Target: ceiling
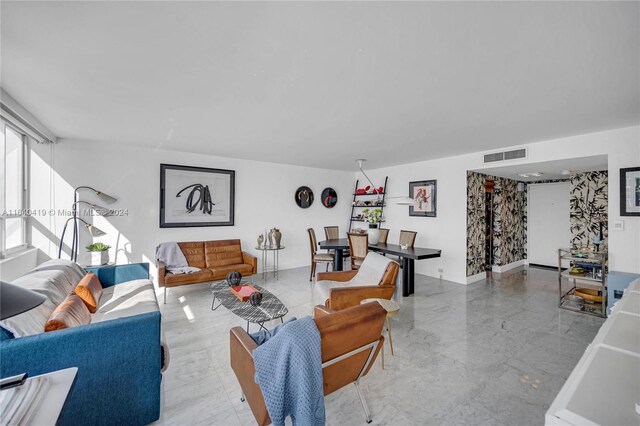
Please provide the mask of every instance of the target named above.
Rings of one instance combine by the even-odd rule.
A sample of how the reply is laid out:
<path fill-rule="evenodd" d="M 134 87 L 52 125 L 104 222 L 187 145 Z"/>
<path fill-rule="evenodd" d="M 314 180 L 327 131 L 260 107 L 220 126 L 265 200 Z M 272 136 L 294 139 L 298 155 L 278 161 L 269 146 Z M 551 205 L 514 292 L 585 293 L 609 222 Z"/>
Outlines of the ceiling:
<path fill-rule="evenodd" d="M 578 172 L 584 172 L 606 170 L 608 169 L 608 159 L 607 155 L 602 155 L 598 156 L 594 156 L 552 161 L 514 165 L 506 165 L 476 170 L 478 172 L 483 174 L 507 178 L 519 181 L 530 182 L 535 181 L 561 179 L 569 179 L 568 175 L 561 174 L 565 170 L 573 173 Z M 520 174 L 529 174 L 533 172 L 537 172 L 543 174 L 540 176 L 521 177 Z"/>
<path fill-rule="evenodd" d="M 1 2 L 1 83 L 3 88 L 59 137 L 111 144 L 126 144 L 336 169 L 356 170 L 354 159 L 365 157 L 372 168 L 486 150 L 638 124 L 640 115 L 639 2 L 112 2 Z"/>

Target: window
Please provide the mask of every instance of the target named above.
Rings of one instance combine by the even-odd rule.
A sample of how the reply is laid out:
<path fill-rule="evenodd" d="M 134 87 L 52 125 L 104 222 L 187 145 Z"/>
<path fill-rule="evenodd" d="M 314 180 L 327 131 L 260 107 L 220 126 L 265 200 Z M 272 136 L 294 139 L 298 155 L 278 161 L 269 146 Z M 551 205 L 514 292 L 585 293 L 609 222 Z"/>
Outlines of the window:
<path fill-rule="evenodd" d="M 9 254 L 27 247 L 27 184 L 27 139 L 25 135 L 4 122 L 0 121 L 1 134 L 0 139 L 0 174 L 3 178 L 0 187 L 0 257 L 4 258 Z"/>

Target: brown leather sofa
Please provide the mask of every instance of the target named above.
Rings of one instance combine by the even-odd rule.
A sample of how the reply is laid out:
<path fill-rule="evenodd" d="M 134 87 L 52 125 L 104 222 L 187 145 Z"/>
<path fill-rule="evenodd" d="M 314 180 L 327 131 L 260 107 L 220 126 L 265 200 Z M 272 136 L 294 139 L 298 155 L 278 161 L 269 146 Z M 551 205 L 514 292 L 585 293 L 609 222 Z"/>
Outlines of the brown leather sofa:
<path fill-rule="evenodd" d="M 257 273 L 257 257 L 242 251 L 240 239 L 227 240 L 192 242 L 179 242 L 178 245 L 185 256 L 189 266 L 200 268 L 201 271 L 190 274 L 172 274 L 166 271 L 164 263 L 156 259 L 158 271 L 158 285 L 165 288 L 164 293 L 164 303 L 166 303 L 166 288 L 185 285 L 225 279 L 228 273 L 236 271 L 241 273 L 244 277 L 253 275 Z"/>
<path fill-rule="evenodd" d="M 389 264 L 377 285 L 345 287 L 335 288 L 330 289 L 330 296 L 325 302 L 326 306 L 336 311 L 359 305 L 362 300 L 369 298 L 391 299 L 395 291 L 395 283 L 399 269 L 399 264 L 393 260 Z M 348 271 L 323 272 L 317 273 L 317 282 L 325 280 L 344 282 L 351 280 L 358 272 L 358 270 L 350 270 Z"/>
<path fill-rule="evenodd" d="M 387 312 L 377 303 L 368 303 L 338 312 L 323 306 L 315 306 L 314 319 L 321 336 L 321 345 L 324 391 L 325 396 L 353 382 L 362 402 L 367 422 L 371 422 L 371 416 L 359 386 L 359 379 L 368 373 L 385 341 L 381 334 Z M 258 425 L 263 426 L 271 423 L 261 390 L 254 380 L 255 370 L 252 352 L 258 346 L 241 326 L 230 329 L 230 363 L 242 390 L 244 400 L 248 402 Z M 341 360 L 337 358 L 354 351 L 352 355 Z"/>

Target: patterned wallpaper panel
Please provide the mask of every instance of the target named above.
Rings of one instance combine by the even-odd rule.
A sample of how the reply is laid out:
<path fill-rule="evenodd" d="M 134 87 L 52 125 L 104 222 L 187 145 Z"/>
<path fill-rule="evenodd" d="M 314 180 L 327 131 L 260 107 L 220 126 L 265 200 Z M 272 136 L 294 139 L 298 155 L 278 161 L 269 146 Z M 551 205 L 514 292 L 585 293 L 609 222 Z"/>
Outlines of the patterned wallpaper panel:
<path fill-rule="evenodd" d="M 501 266 L 527 258 L 527 213 L 528 183 L 522 193 L 517 191 L 518 181 L 467 171 L 467 276 L 471 276 L 485 271 L 486 256 L 485 237 L 486 214 L 485 209 L 485 179 L 494 180 L 494 222 L 493 255 L 494 265 Z M 575 246 L 586 244 L 593 245 L 592 238 L 599 235 L 600 222 L 603 226 L 603 234 L 606 248 L 608 231 L 608 171 L 596 171 L 595 172 L 575 173 L 570 176 L 570 222 L 572 238 L 568 244 Z M 528 184 L 566 182 L 566 179 L 529 182 Z"/>
<path fill-rule="evenodd" d="M 494 222 L 493 253 L 494 265 L 501 266 L 524 259 L 525 253 L 525 214 L 525 193 L 517 191 L 517 181 L 505 178 L 490 176 L 474 172 L 467 172 L 467 277 L 485 271 L 485 234 L 485 224 L 486 220 L 485 205 L 485 181 L 489 179 L 494 181 Z"/>
<path fill-rule="evenodd" d="M 593 245 L 592 237 L 600 235 L 600 224 L 602 224 L 603 230 L 604 247 L 608 247 L 608 171 L 604 171 L 598 171 L 572 174 L 570 180 L 571 184 L 570 201 L 570 223 L 572 236 L 571 245 L 576 246 L 587 244 Z"/>
<path fill-rule="evenodd" d="M 466 275 L 471 276 L 485 271 L 485 182 L 486 176 L 475 172 L 467 172 L 467 266 Z"/>

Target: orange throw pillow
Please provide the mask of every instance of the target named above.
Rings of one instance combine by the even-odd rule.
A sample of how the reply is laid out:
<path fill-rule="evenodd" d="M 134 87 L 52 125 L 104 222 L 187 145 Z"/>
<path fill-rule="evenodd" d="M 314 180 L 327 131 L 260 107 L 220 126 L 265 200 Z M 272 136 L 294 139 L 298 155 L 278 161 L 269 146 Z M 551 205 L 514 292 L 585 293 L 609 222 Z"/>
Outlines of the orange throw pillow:
<path fill-rule="evenodd" d="M 74 293 L 80 297 L 88 309 L 90 313 L 95 313 L 98 307 L 98 303 L 102 293 L 103 288 L 97 276 L 92 272 L 88 272 L 75 288 Z"/>
<path fill-rule="evenodd" d="M 69 328 L 90 323 L 91 317 L 89 311 L 81 299 L 76 294 L 71 294 L 53 311 L 45 325 L 45 332 Z"/>

